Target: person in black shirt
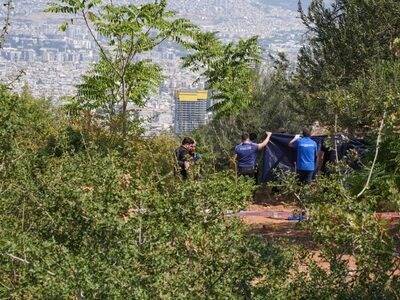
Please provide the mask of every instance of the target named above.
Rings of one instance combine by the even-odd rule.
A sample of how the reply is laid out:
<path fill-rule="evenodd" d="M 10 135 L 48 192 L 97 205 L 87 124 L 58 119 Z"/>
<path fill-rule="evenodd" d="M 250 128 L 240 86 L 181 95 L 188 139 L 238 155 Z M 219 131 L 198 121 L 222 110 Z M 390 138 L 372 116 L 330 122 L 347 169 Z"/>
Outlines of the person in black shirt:
<path fill-rule="evenodd" d="M 196 145 L 195 141 L 191 138 L 189 137 L 185 137 L 182 142 L 181 146 L 176 149 L 175 152 L 178 164 L 180 168 L 180 175 L 181 173 L 183 179 L 185 180 L 189 179 L 189 169 L 191 165 L 191 160 L 193 162 Z"/>

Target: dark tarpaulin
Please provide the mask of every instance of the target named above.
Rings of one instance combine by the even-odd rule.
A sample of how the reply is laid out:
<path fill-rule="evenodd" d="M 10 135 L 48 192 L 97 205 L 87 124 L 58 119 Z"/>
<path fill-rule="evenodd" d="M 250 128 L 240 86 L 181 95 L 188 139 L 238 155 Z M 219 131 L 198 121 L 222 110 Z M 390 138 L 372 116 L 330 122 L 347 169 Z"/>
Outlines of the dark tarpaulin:
<path fill-rule="evenodd" d="M 263 152 L 262 173 L 262 177 L 261 182 L 265 183 L 274 179 L 275 177 L 274 173 L 274 169 L 278 171 L 295 171 L 295 166 L 297 150 L 288 146 L 288 144 L 294 137 L 294 135 L 284 134 L 276 134 L 274 133 L 271 137 L 269 142 L 267 146 Z M 317 152 L 322 151 L 321 150 L 325 136 L 313 136 L 310 138 L 317 143 Z M 318 160 L 317 163 L 318 166 Z"/>

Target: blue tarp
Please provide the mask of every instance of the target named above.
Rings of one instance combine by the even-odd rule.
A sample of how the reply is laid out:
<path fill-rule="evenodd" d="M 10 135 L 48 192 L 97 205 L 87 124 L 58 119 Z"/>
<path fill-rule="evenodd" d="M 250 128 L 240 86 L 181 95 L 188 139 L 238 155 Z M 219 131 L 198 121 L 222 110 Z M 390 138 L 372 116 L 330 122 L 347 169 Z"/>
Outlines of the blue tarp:
<path fill-rule="evenodd" d="M 294 137 L 294 135 L 284 134 L 276 134 L 274 133 L 271 137 L 270 141 L 267 146 L 264 150 L 263 154 L 262 171 L 262 177 L 261 182 L 264 183 L 273 180 L 275 177 L 273 170 L 290 171 L 295 171 L 296 149 L 288 146 L 288 144 Z M 317 143 L 317 148 L 319 152 L 322 147 L 325 136 L 312 136 L 311 138 Z"/>
<path fill-rule="evenodd" d="M 271 137 L 270 141 L 263 152 L 262 173 L 261 183 L 265 183 L 276 178 L 276 172 L 295 171 L 295 165 L 297 153 L 295 148 L 288 147 L 288 143 L 294 138 L 294 135 L 286 134 L 274 134 Z M 345 157 L 348 150 L 354 149 L 359 153 L 359 158 L 365 157 L 366 147 L 364 140 L 351 140 L 341 135 L 336 135 L 335 137 L 338 144 L 338 156 L 339 160 Z M 314 136 L 310 137 L 317 143 L 317 150 L 319 154 L 322 150 L 324 153 L 324 163 L 328 161 L 336 161 L 336 156 L 335 151 L 326 148 L 323 144 L 327 136 Z M 348 165 L 354 169 L 359 169 L 360 167 L 357 161 L 351 161 Z M 320 157 L 319 155 L 316 164 L 316 166 L 320 165 Z"/>

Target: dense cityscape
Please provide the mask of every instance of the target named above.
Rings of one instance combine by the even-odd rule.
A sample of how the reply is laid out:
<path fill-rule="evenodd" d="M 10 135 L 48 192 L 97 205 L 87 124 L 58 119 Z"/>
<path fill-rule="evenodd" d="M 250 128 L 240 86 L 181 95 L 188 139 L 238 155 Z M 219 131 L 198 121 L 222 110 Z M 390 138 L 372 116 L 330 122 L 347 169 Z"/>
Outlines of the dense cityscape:
<path fill-rule="evenodd" d="M 99 58 L 96 45 L 82 22 L 77 21 L 64 32 L 60 31 L 59 27 L 65 16 L 43 13 L 47 0 L 15 0 L 10 32 L 0 52 L 0 78 L 7 83 L 21 73 L 20 79 L 12 85 L 18 91 L 27 84 L 34 95 L 50 97 L 55 102 L 62 103 L 62 97 L 75 94 L 75 85 L 80 82 L 82 74 Z M 170 8 L 179 12 L 179 16 L 187 18 L 207 31 L 218 31 L 220 39 L 226 42 L 258 35 L 262 46 L 265 50 L 265 57 L 270 53 L 284 51 L 291 60 L 295 59 L 301 40 L 304 29 L 297 15 L 296 6 L 280 5 L 267 3 L 274 1 L 250 0 L 180 0 L 171 2 Z M 186 54 L 178 47 L 171 43 L 164 43 L 146 56 L 161 65 L 166 76 L 157 94 L 151 96 L 146 105 L 140 112 L 141 117 L 147 121 L 145 127 L 150 134 L 172 129 L 174 115 L 174 96 L 177 89 L 204 89 L 204 83 L 193 85 L 196 75 L 180 67 L 180 58 Z"/>

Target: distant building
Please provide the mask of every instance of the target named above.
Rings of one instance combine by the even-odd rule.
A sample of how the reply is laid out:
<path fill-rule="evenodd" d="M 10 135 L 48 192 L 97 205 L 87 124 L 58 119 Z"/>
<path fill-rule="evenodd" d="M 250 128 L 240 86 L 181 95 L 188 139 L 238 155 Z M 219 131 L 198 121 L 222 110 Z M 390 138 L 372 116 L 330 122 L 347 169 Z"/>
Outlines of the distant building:
<path fill-rule="evenodd" d="M 190 91 L 178 90 L 177 89 L 175 99 L 175 109 L 174 120 L 175 134 L 178 135 L 194 130 L 202 125 L 206 124 L 208 118 L 207 109 L 210 105 L 210 103 L 207 90 Z"/>

